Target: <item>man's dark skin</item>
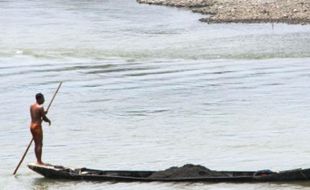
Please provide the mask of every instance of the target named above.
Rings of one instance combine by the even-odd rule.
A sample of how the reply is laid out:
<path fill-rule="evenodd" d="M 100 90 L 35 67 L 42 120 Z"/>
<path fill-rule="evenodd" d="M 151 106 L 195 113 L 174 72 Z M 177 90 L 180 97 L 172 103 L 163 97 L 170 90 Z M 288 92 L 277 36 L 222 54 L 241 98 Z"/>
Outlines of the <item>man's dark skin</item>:
<path fill-rule="evenodd" d="M 51 125 L 51 121 L 46 117 L 47 112 L 44 111 L 43 104 L 45 100 L 43 94 L 39 93 L 37 94 L 36 95 L 36 103 L 32 104 L 30 108 L 31 119 L 31 123 L 30 128 L 35 144 L 35 153 L 37 160 L 37 164 L 44 165 L 44 164 L 41 159 L 42 155 L 43 137 L 42 125 L 42 121 L 48 122 L 49 124 L 50 125 Z"/>

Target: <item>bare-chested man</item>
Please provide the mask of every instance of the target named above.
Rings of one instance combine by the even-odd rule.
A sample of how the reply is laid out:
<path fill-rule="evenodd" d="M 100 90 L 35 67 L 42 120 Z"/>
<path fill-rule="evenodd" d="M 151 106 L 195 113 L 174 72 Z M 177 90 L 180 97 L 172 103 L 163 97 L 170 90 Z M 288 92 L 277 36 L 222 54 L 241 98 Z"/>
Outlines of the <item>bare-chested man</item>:
<path fill-rule="evenodd" d="M 43 104 L 45 100 L 43 94 L 39 93 L 35 95 L 36 99 L 36 103 L 32 104 L 30 108 L 31 119 L 31 123 L 30 128 L 35 144 L 35 154 L 37 159 L 37 163 L 43 165 L 45 165 L 44 164 L 41 159 L 42 155 L 42 149 L 43 143 L 42 145 L 43 137 L 42 125 L 42 120 L 49 123 L 49 125 L 51 125 L 51 121 L 46 117 L 47 112 L 44 111 Z"/>

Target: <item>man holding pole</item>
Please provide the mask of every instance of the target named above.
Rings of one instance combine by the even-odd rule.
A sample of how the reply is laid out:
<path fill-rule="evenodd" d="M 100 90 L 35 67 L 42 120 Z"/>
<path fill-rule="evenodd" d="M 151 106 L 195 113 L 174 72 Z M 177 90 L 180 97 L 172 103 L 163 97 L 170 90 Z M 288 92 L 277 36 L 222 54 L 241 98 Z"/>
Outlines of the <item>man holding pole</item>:
<path fill-rule="evenodd" d="M 22 157 L 14 171 L 13 174 L 14 175 L 16 174 L 26 155 L 33 141 L 35 141 L 35 152 L 38 164 L 44 165 L 44 164 L 41 159 L 42 153 L 42 146 L 43 136 L 42 125 L 42 120 L 48 122 L 50 126 L 51 122 L 46 116 L 47 113 L 62 84 L 62 82 L 60 82 L 57 89 L 52 98 L 45 112 L 43 106 L 44 100 L 44 95 L 40 93 L 36 94 L 36 103 L 35 103 L 30 107 L 31 121 L 30 129 L 33 137 L 29 143 Z"/>
<path fill-rule="evenodd" d="M 46 113 L 47 115 L 47 111 L 44 111 L 43 104 L 45 100 L 43 94 L 39 93 L 35 95 L 36 101 L 35 103 L 31 105 L 30 109 L 31 119 L 31 123 L 30 128 L 33 138 L 35 145 L 35 153 L 37 161 L 37 164 L 44 165 L 44 164 L 41 159 L 42 155 L 42 150 L 43 142 L 42 144 L 43 138 L 42 121 L 48 122 L 49 124 L 50 125 L 51 125 L 51 121 L 47 118 Z"/>

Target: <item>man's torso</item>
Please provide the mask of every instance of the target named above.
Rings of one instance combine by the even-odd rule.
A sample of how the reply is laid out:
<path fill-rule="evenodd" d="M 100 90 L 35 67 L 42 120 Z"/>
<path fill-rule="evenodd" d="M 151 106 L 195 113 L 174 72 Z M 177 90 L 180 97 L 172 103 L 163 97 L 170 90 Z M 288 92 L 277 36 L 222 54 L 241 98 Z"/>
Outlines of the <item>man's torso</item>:
<path fill-rule="evenodd" d="M 36 126 L 41 127 L 42 119 L 42 110 L 44 108 L 36 103 L 32 105 L 31 106 L 30 110 L 31 120 L 31 128 Z"/>

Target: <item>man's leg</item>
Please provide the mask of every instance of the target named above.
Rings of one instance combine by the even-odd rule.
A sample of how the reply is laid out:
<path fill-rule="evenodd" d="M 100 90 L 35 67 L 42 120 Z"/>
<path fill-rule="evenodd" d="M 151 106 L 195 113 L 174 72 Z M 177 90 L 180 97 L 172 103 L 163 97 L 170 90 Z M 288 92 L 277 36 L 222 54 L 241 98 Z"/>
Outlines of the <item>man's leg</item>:
<path fill-rule="evenodd" d="M 43 135 L 41 127 L 37 127 L 33 130 L 31 130 L 34 140 L 35 146 L 35 154 L 37 159 L 37 163 L 42 165 L 44 164 L 41 159 L 42 155 L 42 150 L 43 142 L 42 144 L 43 136 Z"/>

